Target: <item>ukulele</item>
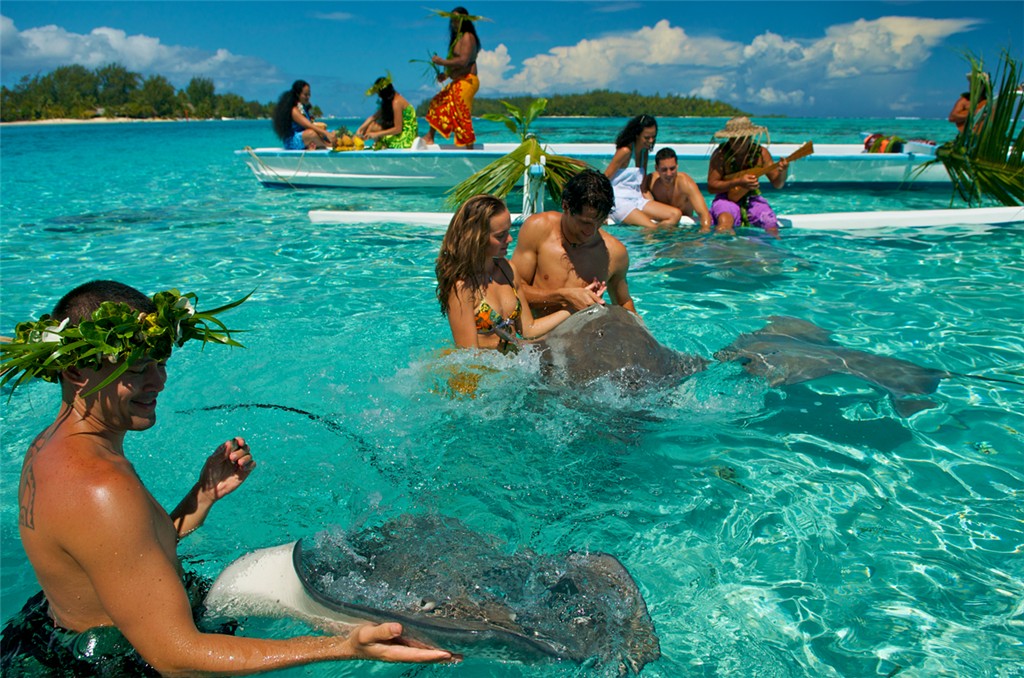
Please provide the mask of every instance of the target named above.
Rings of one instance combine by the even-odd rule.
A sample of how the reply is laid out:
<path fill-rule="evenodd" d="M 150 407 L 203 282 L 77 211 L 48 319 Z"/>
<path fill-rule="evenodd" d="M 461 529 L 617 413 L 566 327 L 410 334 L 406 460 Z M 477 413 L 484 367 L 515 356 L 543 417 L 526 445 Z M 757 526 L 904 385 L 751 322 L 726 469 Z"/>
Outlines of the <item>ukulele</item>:
<path fill-rule="evenodd" d="M 747 175 L 754 175 L 759 177 L 777 168 L 781 160 L 768 166 L 756 167 L 735 172 L 730 174 L 725 177 L 726 180 L 730 180 Z M 784 159 L 790 162 L 803 158 L 813 153 L 813 142 L 809 141 L 801 146 L 793 153 Z M 729 190 L 727 196 L 730 201 L 737 202 L 751 190 L 742 186 L 736 186 Z"/>

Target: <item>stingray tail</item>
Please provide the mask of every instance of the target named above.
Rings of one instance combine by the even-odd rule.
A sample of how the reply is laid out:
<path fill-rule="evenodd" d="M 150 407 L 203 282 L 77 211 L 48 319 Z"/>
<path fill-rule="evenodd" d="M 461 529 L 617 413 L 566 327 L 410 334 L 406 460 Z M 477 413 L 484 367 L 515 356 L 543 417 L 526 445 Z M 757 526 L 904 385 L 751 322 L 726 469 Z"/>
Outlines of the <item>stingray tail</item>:
<path fill-rule="evenodd" d="M 1024 382 L 1001 378 L 982 375 L 967 374 L 951 372 L 950 375 L 962 378 L 986 381 L 1016 386 L 1019 388 L 1024 388 Z"/>

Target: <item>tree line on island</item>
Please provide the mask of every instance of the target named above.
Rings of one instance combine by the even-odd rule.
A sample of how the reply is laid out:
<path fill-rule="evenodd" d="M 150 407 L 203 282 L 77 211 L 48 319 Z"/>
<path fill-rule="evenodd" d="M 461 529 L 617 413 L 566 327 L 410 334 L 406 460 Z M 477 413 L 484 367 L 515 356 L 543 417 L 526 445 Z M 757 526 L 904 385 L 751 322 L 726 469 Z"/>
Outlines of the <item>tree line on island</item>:
<path fill-rule="evenodd" d="M 185 88 L 178 90 L 163 75 L 152 75 L 146 78 L 118 64 L 110 64 L 93 70 L 78 65 L 62 66 L 45 75 L 25 76 L 12 90 L 5 86 L 0 89 L 0 121 L 6 122 L 63 118 L 72 119 L 87 119 L 99 117 L 146 119 L 189 118 L 268 118 L 275 103 L 262 104 L 255 101 L 247 101 L 237 94 L 217 94 L 212 79 L 194 77 Z"/>
<path fill-rule="evenodd" d="M 194 77 L 184 89 L 177 89 L 162 75 L 143 76 L 115 63 L 92 70 L 78 65 L 61 66 L 46 75 L 26 76 L 13 88 L 0 87 L 0 122 L 58 119 L 87 119 L 99 117 L 145 119 L 189 118 L 197 119 L 224 118 L 258 119 L 270 117 L 276 102 L 258 103 L 232 93 L 217 94 L 212 79 Z M 658 117 L 729 117 L 748 114 L 723 102 L 693 97 L 667 96 L 594 90 L 586 93 L 549 96 L 545 116 L 629 117 L 640 111 Z M 518 96 L 501 99 L 479 98 L 474 101 L 474 116 L 505 113 L 504 101 L 526 110 L 535 97 Z M 418 114 L 423 116 L 430 101 L 424 101 L 418 108 Z M 313 115 L 323 117 L 322 112 L 314 106 Z"/>

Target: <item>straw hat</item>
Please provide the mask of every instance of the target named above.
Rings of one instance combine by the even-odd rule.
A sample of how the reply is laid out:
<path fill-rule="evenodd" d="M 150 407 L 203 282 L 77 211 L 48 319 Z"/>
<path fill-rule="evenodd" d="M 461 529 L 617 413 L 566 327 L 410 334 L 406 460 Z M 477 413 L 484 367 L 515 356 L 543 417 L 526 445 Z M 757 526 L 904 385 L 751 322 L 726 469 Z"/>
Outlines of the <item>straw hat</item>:
<path fill-rule="evenodd" d="M 714 133 L 714 138 L 733 138 L 753 136 L 766 133 L 768 128 L 752 124 L 748 117 L 743 116 L 730 119 L 726 124 L 725 128 Z"/>

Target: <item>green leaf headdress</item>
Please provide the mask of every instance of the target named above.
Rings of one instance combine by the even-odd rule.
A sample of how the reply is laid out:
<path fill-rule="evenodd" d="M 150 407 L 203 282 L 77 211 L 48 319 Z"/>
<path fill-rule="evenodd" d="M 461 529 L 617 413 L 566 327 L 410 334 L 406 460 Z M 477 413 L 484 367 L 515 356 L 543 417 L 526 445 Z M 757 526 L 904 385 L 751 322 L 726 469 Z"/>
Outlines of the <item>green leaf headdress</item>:
<path fill-rule="evenodd" d="M 393 80 L 390 71 L 386 71 L 386 75 L 382 78 L 378 78 L 372 86 L 365 92 L 365 96 L 368 97 L 372 96 L 378 93 L 388 86 L 392 84 Z"/>
<path fill-rule="evenodd" d="M 99 368 L 105 361 L 119 365 L 112 374 L 85 395 L 90 395 L 103 388 L 119 377 L 133 364 L 144 358 L 161 361 L 170 357 L 173 348 L 182 346 L 186 341 L 195 340 L 242 347 L 230 335 L 241 330 L 230 330 L 215 316 L 246 301 L 252 294 L 212 310 L 200 312 L 194 307 L 199 298 L 193 293 L 181 295 L 177 289 L 171 289 L 152 296 L 156 311 L 148 313 L 141 312 L 122 302 L 103 301 L 92 315 L 75 326 L 68 326 L 68 319 L 58 320 L 45 313 L 39 320 L 18 323 L 13 341 L 0 344 L 0 386 L 12 382 L 12 389 L 36 377 L 55 383 L 59 374 L 72 366 Z"/>

